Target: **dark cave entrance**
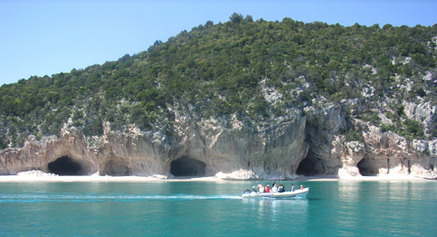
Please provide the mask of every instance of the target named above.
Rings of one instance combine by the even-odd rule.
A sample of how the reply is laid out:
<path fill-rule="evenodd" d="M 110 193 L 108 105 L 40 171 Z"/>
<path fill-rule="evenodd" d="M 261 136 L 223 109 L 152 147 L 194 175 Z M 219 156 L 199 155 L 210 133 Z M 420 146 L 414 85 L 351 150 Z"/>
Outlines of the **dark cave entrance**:
<path fill-rule="evenodd" d="M 172 175 L 177 176 L 204 176 L 205 174 L 206 165 L 204 162 L 185 156 L 182 157 L 171 162 L 171 167 L 170 171 Z"/>
<path fill-rule="evenodd" d="M 379 174 L 379 168 L 381 164 L 379 164 L 380 162 L 376 160 L 367 159 L 363 159 L 359 162 L 358 162 L 357 166 L 361 175 L 364 176 L 375 176 Z M 387 164 L 385 165 L 389 166 L 389 160 L 386 160 Z"/>
<path fill-rule="evenodd" d="M 315 158 L 307 157 L 300 162 L 295 174 L 307 176 L 312 176 L 321 175 L 325 174 L 325 169 L 323 164 L 324 163 L 319 160 Z"/>
<path fill-rule="evenodd" d="M 71 158 L 67 156 L 63 156 L 48 164 L 48 171 L 55 174 L 60 175 L 85 175 L 89 173 L 89 171 L 88 167 L 84 164 L 78 161 L 76 161 Z"/>
<path fill-rule="evenodd" d="M 102 175 L 119 176 L 127 176 L 132 174 L 131 170 L 122 160 L 114 159 L 115 160 L 110 160 L 106 163 L 104 165 L 101 172 Z"/>

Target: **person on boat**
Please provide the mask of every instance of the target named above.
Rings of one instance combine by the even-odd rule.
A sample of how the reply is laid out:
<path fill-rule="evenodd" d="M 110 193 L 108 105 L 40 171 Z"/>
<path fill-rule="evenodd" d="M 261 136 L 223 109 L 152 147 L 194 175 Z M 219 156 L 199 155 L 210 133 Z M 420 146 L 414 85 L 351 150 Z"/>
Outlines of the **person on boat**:
<path fill-rule="evenodd" d="M 256 186 L 253 186 L 252 191 L 253 192 L 257 192 L 257 190 Z"/>
<path fill-rule="evenodd" d="M 257 186 L 258 192 L 263 193 L 264 193 L 265 189 L 264 191 L 264 186 L 262 184 L 258 184 Z"/>
<path fill-rule="evenodd" d="M 303 185 L 300 185 L 300 190 L 303 190 L 304 189 Z"/>
<path fill-rule="evenodd" d="M 271 190 L 269 185 L 268 184 L 265 188 L 265 192 L 267 193 L 270 193 Z"/>
<path fill-rule="evenodd" d="M 277 193 L 278 191 L 278 187 L 277 189 L 276 183 L 273 183 L 272 185 L 271 192 L 273 193 Z"/>
<path fill-rule="evenodd" d="M 291 190 L 292 192 L 296 190 L 295 189 L 294 184 L 291 185 Z"/>
<path fill-rule="evenodd" d="M 285 190 L 283 183 L 282 185 L 281 183 L 278 187 L 278 192 L 284 192 Z"/>

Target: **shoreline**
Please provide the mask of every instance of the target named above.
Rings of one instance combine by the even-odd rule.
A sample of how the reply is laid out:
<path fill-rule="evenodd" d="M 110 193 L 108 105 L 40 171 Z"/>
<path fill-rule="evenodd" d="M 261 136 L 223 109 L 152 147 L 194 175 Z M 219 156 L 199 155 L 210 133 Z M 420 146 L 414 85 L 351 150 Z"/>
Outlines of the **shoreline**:
<path fill-rule="evenodd" d="M 218 182 L 216 183 L 225 182 L 260 181 L 260 182 L 271 181 L 279 182 L 294 181 L 349 181 L 353 182 L 368 181 L 422 181 L 426 182 L 431 180 L 423 178 L 411 176 L 364 176 L 343 178 L 339 178 L 331 176 L 316 176 L 298 177 L 295 179 L 273 180 L 264 179 L 254 180 L 221 179 L 213 176 L 205 177 L 192 177 L 170 178 L 166 178 L 150 176 L 149 177 L 141 176 L 100 176 L 96 175 L 82 176 L 61 176 L 49 174 L 20 174 L 16 175 L 0 175 L 0 183 L 31 182 Z"/>

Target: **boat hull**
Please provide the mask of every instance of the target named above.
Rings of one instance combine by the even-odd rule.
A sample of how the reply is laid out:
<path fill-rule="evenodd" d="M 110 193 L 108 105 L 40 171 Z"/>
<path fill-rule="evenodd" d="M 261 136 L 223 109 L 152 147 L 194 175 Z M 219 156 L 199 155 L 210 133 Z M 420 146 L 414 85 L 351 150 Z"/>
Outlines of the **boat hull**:
<path fill-rule="evenodd" d="M 244 193 L 242 196 L 242 198 L 280 198 L 297 197 L 301 198 L 306 197 L 309 191 L 309 188 L 305 188 L 301 190 L 290 191 L 273 193 L 257 193 L 259 192 Z"/>

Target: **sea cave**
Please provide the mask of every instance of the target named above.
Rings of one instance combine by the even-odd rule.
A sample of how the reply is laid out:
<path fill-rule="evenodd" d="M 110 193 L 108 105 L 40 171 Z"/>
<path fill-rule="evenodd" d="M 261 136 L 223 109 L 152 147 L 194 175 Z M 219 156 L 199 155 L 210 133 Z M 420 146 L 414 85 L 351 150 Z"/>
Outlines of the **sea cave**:
<path fill-rule="evenodd" d="M 377 160 L 365 159 L 363 159 L 359 162 L 358 162 L 357 166 L 361 175 L 364 176 L 375 176 L 379 174 L 379 167 L 385 167 L 380 165 L 381 161 Z M 387 160 L 387 167 L 389 167 L 389 160 Z"/>
<path fill-rule="evenodd" d="M 48 164 L 48 171 L 55 174 L 60 175 L 85 175 L 89 174 L 89 167 L 84 163 L 73 159 L 67 156 L 63 156 Z"/>
<path fill-rule="evenodd" d="M 203 162 L 193 158 L 187 156 L 183 156 L 183 157 L 177 159 L 171 162 L 170 167 L 170 171 L 172 175 L 177 176 L 204 176 L 205 174 L 206 164 Z"/>
<path fill-rule="evenodd" d="M 321 163 L 318 159 L 310 157 L 307 157 L 300 162 L 295 174 L 307 176 L 312 176 L 321 175 L 325 174 L 325 170 L 322 161 Z"/>
<path fill-rule="evenodd" d="M 111 159 L 104 164 L 102 169 L 101 171 L 101 175 L 120 176 L 125 176 L 132 175 L 131 169 L 128 166 L 123 160 L 119 159 Z"/>

